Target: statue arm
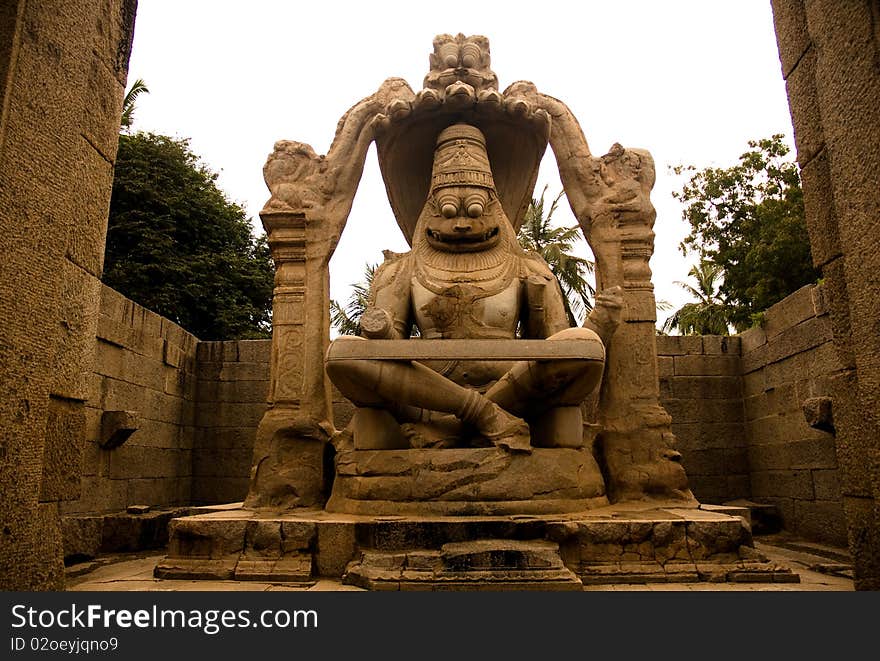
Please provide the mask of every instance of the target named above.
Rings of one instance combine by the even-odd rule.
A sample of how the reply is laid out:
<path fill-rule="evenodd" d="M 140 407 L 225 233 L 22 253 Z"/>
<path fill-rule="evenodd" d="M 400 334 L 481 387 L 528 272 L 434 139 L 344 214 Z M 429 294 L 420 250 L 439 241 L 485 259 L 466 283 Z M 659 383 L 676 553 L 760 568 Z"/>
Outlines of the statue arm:
<path fill-rule="evenodd" d="M 562 292 L 557 280 L 553 277 L 547 287 L 547 298 L 545 301 L 545 320 L 543 332 L 543 337 L 546 338 L 560 331 L 570 327 L 569 321 L 565 309 Z"/>
<path fill-rule="evenodd" d="M 566 314 L 561 290 L 555 277 L 547 264 L 535 254 L 526 260 L 527 268 L 527 275 L 524 282 L 525 296 L 525 301 L 527 309 L 525 329 L 525 337 L 544 339 L 570 326 Z"/>
<path fill-rule="evenodd" d="M 377 269 L 373 278 L 368 305 L 361 320 L 361 334 L 365 337 L 373 339 L 408 339 L 411 325 L 410 310 L 410 280 L 407 260 L 400 258 L 390 258 Z"/>

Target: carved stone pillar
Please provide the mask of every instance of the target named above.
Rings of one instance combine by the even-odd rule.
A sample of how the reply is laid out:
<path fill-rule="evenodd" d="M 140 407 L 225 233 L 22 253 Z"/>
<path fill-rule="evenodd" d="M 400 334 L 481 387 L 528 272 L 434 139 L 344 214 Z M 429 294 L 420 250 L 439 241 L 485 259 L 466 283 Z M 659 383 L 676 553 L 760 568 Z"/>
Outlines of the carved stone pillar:
<path fill-rule="evenodd" d="M 656 305 L 649 263 L 654 247 L 653 223 L 657 214 L 649 198 L 654 182 L 654 164 L 649 152 L 641 150 L 626 150 L 615 144 L 610 153 L 598 160 L 603 192 L 595 204 L 590 231 L 585 233 L 597 257 L 597 290 L 618 286 L 623 288 L 623 322 L 619 325 L 607 350 L 606 369 L 600 395 L 601 442 L 607 471 L 607 488 L 611 502 L 649 497 L 692 499 L 679 455 L 674 449 L 675 438 L 671 430 L 671 418 L 659 403 L 656 339 Z"/>
<path fill-rule="evenodd" d="M 329 256 L 321 219 L 308 217 L 304 212 L 266 209 L 261 213 L 276 271 L 273 304 L 273 330 L 268 408 L 257 430 L 249 494 L 245 503 L 245 507 L 310 507 L 323 505 L 325 489 L 324 460 L 325 446 L 332 432 L 329 385 L 325 377 L 323 359 L 329 340 L 329 311 L 326 303 L 329 296 Z"/>
<path fill-rule="evenodd" d="M 249 492 L 244 504 L 246 508 L 271 507 L 280 509 L 323 506 L 329 480 L 325 480 L 325 450 L 332 433 L 330 388 L 325 375 L 323 359 L 329 344 L 329 263 L 348 218 L 374 132 L 384 98 L 400 87 L 398 80 L 390 79 L 377 92 L 349 109 L 338 123 L 337 132 L 327 154 L 320 157 L 309 144 L 286 140 L 277 141 L 262 171 L 271 196 L 260 214 L 276 268 L 273 302 L 273 330 L 268 408 L 257 429 Z"/>
<path fill-rule="evenodd" d="M 649 225 L 639 226 L 622 226 L 618 238 L 619 268 L 621 280 L 614 283 L 623 286 L 624 305 L 622 323 L 618 328 L 608 352 L 609 360 L 603 402 L 608 404 L 610 415 L 616 410 L 623 411 L 635 402 L 649 402 L 655 405 L 659 400 L 659 390 L 656 361 L 656 307 L 649 260 L 653 252 L 654 234 Z"/>

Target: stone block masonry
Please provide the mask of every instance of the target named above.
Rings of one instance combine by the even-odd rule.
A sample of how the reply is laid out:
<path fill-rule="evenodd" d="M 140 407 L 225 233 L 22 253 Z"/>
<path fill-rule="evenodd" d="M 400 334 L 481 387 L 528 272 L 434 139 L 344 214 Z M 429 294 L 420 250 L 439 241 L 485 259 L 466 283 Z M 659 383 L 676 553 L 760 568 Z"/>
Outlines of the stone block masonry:
<path fill-rule="evenodd" d="M 256 427 L 265 411 L 269 379 L 270 340 L 203 342 L 171 322 L 133 302 L 102 284 L 94 304 L 99 317 L 92 347 L 93 365 L 83 380 L 84 403 L 82 426 L 71 435 L 83 438 L 83 444 L 62 446 L 69 456 L 58 457 L 54 464 L 82 463 L 82 487 L 71 485 L 72 499 L 61 506 L 64 516 L 120 511 L 134 504 L 160 508 L 231 503 L 243 500 L 247 492 Z M 120 420 L 137 428 L 118 445 L 105 443 L 111 421 Z M 346 427 L 354 407 L 334 390 L 334 405 L 337 428 Z"/>
<path fill-rule="evenodd" d="M 79 497 L 82 444 L 89 418 L 86 400 L 98 313 L 104 245 L 122 100 L 134 26 L 135 0 L 96 2 L 90 0 L 40 1 L 14 0 L 0 4 L 0 277 L 0 520 L 0 589 L 41 590 L 63 588 L 63 570 L 58 505 Z"/>
<path fill-rule="evenodd" d="M 269 356 L 271 345 L 269 339 L 243 341 L 201 342 L 197 352 L 198 369 L 197 424 L 193 456 L 193 481 L 192 498 L 194 503 L 207 504 L 242 501 L 247 493 L 256 427 L 265 411 L 269 382 Z"/>
<path fill-rule="evenodd" d="M 835 443 L 840 464 L 840 483 L 846 513 L 850 550 L 855 560 L 856 589 L 880 590 L 880 480 L 877 475 L 880 461 L 880 337 L 877 321 L 880 316 L 880 282 L 877 277 L 880 257 L 877 250 L 880 195 L 876 174 L 880 168 L 880 108 L 876 101 L 880 93 L 880 75 L 877 64 L 880 47 L 876 32 L 880 14 L 876 0 L 771 0 L 782 71 L 786 83 L 803 186 L 805 214 L 814 265 L 822 271 L 834 348 L 826 353 L 826 366 L 831 364 L 830 353 L 841 369 L 826 387 L 834 402 Z"/>
<path fill-rule="evenodd" d="M 192 504 L 205 505 L 242 501 L 247 494 L 249 474 L 253 459 L 253 451 L 256 428 L 265 410 L 269 384 L 270 340 L 241 340 L 243 341 L 200 342 L 197 353 L 197 409 L 195 439 L 193 451 L 193 475 Z M 347 425 L 353 414 L 353 405 L 333 387 L 334 423 L 340 430 Z"/>
<path fill-rule="evenodd" d="M 677 449 L 682 453 L 691 488 L 700 502 L 715 504 L 749 496 L 748 443 L 742 406 L 741 341 L 740 337 L 688 336 L 657 336 L 661 402 L 673 419 L 672 429 L 678 440 Z"/>
<path fill-rule="evenodd" d="M 807 425 L 803 409 L 805 400 L 832 396 L 842 368 L 833 347 L 825 286 L 805 286 L 768 310 L 762 326 L 733 337 L 658 337 L 662 403 L 673 418 L 673 426 L 695 496 L 705 503 L 719 503 L 740 498 L 777 505 L 785 528 L 810 539 L 845 546 L 846 532 L 834 435 Z"/>
<path fill-rule="evenodd" d="M 61 505 L 63 514 L 122 510 L 131 505 L 148 505 L 155 508 L 190 504 L 191 498 L 196 390 L 196 358 L 197 338 L 166 319 L 134 303 L 110 288 L 102 285 L 94 353 L 94 366 L 88 382 L 85 415 L 82 494 L 78 499 Z M 108 422 L 118 418 L 125 411 L 126 424 L 135 429 L 117 446 L 104 443 Z"/>
<path fill-rule="evenodd" d="M 846 545 L 846 528 L 838 474 L 838 464 L 834 434 L 808 426 L 803 409 L 805 401 L 811 398 L 832 396 L 832 382 L 844 370 L 833 349 L 831 325 L 825 286 L 804 287 L 766 311 L 763 329 L 752 329 L 743 334 L 743 379 L 747 395 L 744 399 L 744 411 L 749 441 L 749 459 L 752 499 L 778 505 L 786 529 L 810 538 L 842 546 Z"/>

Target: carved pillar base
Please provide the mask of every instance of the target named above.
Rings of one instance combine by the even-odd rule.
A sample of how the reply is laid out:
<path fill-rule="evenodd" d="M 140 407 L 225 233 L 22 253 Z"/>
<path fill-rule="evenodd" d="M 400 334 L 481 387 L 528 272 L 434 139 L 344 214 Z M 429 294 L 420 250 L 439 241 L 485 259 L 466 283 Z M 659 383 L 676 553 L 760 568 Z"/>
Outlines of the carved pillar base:
<path fill-rule="evenodd" d="M 265 414 L 257 429 L 254 451 L 254 461 L 250 476 L 251 484 L 248 496 L 244 504 L 245 508 L 261 508 L 266 507 L 285 509 L 300 507 L 322 507 L 327 489 L 325 482 L 325 448 L 332 432 L 323 422 L 298 419 L 296 412 L 283 409 L 271 409 Z"/>
<path fill-rule="evenodd" d="M 661 406 L 653 404 L 633 405 L 626 416 L 608 419 L 604 423 L 600 441 L 606 470 L 606 486 L 611 503 L 635 500 L 679 500 L 697 505 L 697 503 L 689 489 L 686 473 L 680 461 L 681 456 L 674 448 L 675 438 L 671 431 L 671 418 Z"/>
<path fill-rule="evenodd" d="M 653 499 L 696 502 L 688 488 L 688 480 L 678 452 L 674 449 L 675 439 L 671 429 L 671 417 L 659 403 L 659 389 L 656 362 L 656 333 L 654 323 L 654 298 L 651 289 L 625 289 L 626 305 L 624 319 L 614 336 L 607 354 L 606 371 L 600 406 L 602 430 L 599 441 L 605 466 L 606 485 L 611 502 Z"/>

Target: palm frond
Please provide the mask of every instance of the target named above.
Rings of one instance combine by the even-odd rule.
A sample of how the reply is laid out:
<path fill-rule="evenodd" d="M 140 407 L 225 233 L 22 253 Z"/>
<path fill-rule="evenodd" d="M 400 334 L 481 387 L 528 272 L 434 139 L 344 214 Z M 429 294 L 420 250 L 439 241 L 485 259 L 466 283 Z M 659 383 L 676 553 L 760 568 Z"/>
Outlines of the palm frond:
<path fill-rule="evenodd" d="M 577 242 L 584 239 L 579 227 L 557 227 L 552 225 L 552 218 L 565 191 L 561 191 L 546 207 L 547 184 L 538 197 L 533 198 L 524 216 L 524 220 L 517 237 L 522 248 L 538 253 L 548 265 L 559 283 L 567 316 L 572 327 L 578 325 L 577 317 L 592 311 L 592 301 L 595 295 L 594 289 L 585 276 L 594 272 L 594 264 L 591 260 L 571 254 Z"/>
<path fill-rule="evenodd" d="M 347 302 L 344 306 L 334 300 L 330 301 L 331 324 L 341 335 L 360 335 L 360 320 L 369 305 L 370 291 L 375 274 L 378 268 L 377 264 L 366 263 L 364 267 L 364 280 L 351 285 L 352 291 Z"/>
<path fill-rule="evenodd" d="M 718 281 L 722 271 L 718 265 L 705 259 L 690 269 L 689 275 L 697 281 L 697 287 L 676 280 L 677 285 L 698 300 L 685 304 L 671 315 L 661 326 L 661 331 L 669 332 L 677 328 L 683 335 L 728 335 L 734 319 L 735 310 L 721 298 L 718 292 Z"/>
<path fill-rule="evenodd" d="M 150 93 L 143 79 L 138 78 L 132 85 L 127 92 L 123 100 L 121 121 L 120 123 L 122 128 L 127 130 L 131 128 L 133 121 L 133 116 L 135 108 L 135 103 L 138 97 L 143 93 Z"/>

